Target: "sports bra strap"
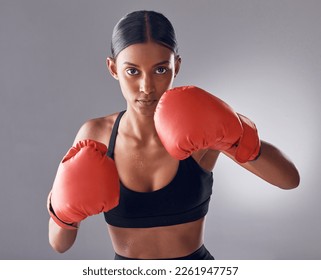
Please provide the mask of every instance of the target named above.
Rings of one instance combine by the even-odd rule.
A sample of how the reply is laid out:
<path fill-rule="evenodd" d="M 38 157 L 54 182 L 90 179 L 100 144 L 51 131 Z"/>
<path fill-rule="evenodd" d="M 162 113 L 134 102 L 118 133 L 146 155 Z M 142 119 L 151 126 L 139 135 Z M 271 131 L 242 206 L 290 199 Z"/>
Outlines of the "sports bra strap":
<path fill-rule="evenodd" d="M 107 156 L 113 159 L 114 159 L 114 151 L 116 139 L 118 131 L 118 129 L 120 121 L 121 118 L 126 111 L 126 110 L 122 111 L 121 111 L 117 117 L 115 122 L 113 126 L 112 132 L 109 143 L 108 148 Z"/>

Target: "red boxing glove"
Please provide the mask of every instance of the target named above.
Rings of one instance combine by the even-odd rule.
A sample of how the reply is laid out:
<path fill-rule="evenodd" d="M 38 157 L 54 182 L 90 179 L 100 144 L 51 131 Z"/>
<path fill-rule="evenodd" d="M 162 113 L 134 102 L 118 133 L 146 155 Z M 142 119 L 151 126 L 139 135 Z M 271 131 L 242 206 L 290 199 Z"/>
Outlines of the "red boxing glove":
<path fill-rule="evenodd" d="M 55 180 L 51 191 L 48 197 L 47 205 L 49 213 L 53 220 L 61 227 L 69 229 L 77 229 L 77 223 L 89 216 L 108 211 L 118 205 L 119 199 L 119 176 L 114 161 L 106 155 L 107 147 L 102 143 L 91 140 L 84 140 L 78 142 L 75 147 L 72 147 L 65 156 L 59 166 Z"/>
<path fill-rule="evenodd" d="M 253 160 L 255 160 L 260 156 L 261 146 L 260 140 L 258 134 L 255 124 L 251 120 L 246 117 L 242 115 L 237 113 L 242 125 L 243 131 L 238 142 L 232 147 L 225 151 L 234 157 L 238 161 L 242 163 Z"/>
<path fill-rule="evenodd" d="M 156 129 L 161 141 L 168 152 L 174 157 L 178 159 L 183 159 L 188 157 L 195 151 L 208 148 L 218 150 L 225 151 L 235 157 L 237 161 L 243 163 L 254 159 L 259 155 L 260 147 L 260 142 L 255 125 L 250 120 L 243 116 L 238 114 L 227 104 L 218 98 L 203 90 L 194 86 L 187 86 L 174 88 L 165 92 L 157 105 L 154 117 Z"/>

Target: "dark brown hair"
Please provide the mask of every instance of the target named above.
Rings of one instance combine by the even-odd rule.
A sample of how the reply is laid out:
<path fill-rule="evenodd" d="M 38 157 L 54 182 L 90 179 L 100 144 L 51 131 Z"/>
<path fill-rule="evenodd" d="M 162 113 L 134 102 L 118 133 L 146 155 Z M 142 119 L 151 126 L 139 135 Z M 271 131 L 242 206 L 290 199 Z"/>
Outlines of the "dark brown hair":
<path fill-rule="evenodd" d="M 128 14 L 121 18 L 114 28 L 111 43 L 111 53 L 113 58 L 116 58 L 120 51 L 133 44 L 140 43 L 144 43 L 151 41 L 158 43 L 172 50 L 176 55 L 178 51 L 177 42 L 174 29 L 171 23 L 163 14 L 153 11 L 141 10 L 143 11 L 135 11 Z"/>

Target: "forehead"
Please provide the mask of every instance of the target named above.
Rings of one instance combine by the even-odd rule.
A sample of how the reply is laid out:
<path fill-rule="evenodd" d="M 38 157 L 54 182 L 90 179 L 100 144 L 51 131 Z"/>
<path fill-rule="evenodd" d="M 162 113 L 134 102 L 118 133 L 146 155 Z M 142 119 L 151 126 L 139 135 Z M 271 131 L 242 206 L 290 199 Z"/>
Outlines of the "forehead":
<path fill-rule="evenodd" d="M 171 62 L 174 61 L 174 53 L 168 48 L 159 44 L 153 42 L 144 43 L 134 44 L 127 47 L 120 52 L 117 57 L 117 63 L 122 64 L 125 62 L 128 62 L 139 65 L 146 64 L 155 64 L 161 61 L 167 61 Z"/>

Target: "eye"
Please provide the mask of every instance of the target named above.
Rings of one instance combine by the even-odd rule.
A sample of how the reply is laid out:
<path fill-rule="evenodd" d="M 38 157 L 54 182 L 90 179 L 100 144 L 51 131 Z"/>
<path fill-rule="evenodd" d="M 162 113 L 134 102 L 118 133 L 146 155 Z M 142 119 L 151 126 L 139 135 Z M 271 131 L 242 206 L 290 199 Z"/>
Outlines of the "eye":
<path fill-rule="evenodd" d="M 165 74 L 168 70 L 168 68 L 161 66 L 159 67 L 157 67 L 155 72 L 157 73 L 155 74 Z"/>
<path fill-rule="evenodd" d="M 127 74 L 128 74 L 132 76 L 140 74 L 139 73 L 139 71 L 135 68 L 129 68 L 127 69 L 126 70 Z"/>

